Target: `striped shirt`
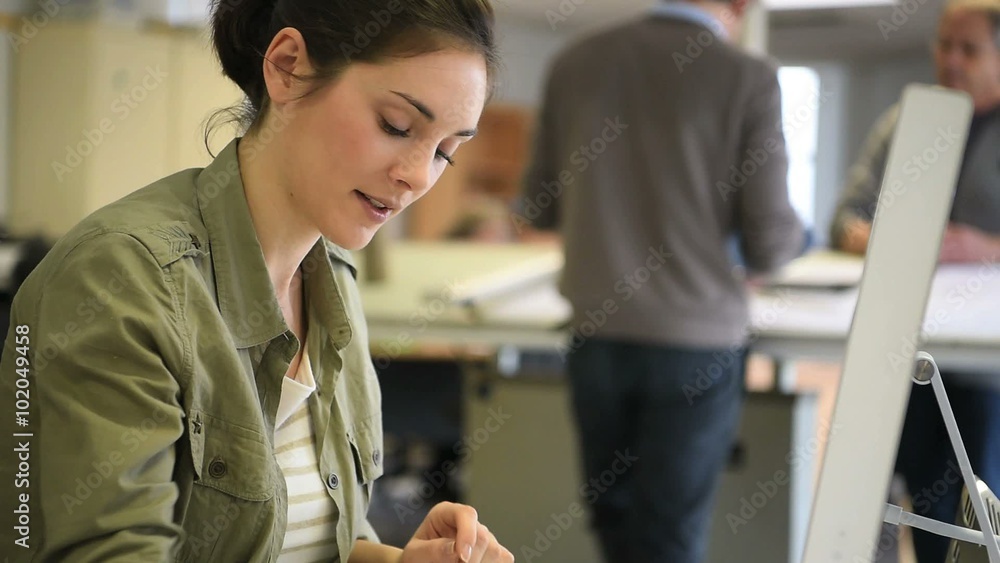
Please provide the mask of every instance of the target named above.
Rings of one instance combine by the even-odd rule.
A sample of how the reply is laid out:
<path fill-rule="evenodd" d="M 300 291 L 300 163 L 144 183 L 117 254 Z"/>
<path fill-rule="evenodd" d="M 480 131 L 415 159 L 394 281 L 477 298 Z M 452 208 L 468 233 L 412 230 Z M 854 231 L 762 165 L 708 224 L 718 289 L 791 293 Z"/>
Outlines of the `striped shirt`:
<path fill-rule="evenodd" d="M 305 346 L 303 344 L 302 359 L 294 379 L 284 377 L 275 424 L 275 454 L 286 481 L 288 504 L 287 528 L 278 562 L 283 563 L 309 563 L 335 560 L 338 555 L 336 535 L 337 507 L 329 495 L 319 469 L 315 448 L 315 439 L 307 399 L 315 391 L 315 382 Z"/>

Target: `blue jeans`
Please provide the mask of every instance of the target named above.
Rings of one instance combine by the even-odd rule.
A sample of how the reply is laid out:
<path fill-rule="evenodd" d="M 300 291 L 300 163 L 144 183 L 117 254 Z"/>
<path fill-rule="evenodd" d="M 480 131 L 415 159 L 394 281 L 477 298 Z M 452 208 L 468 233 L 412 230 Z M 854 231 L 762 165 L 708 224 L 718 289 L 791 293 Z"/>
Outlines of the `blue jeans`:
<path fill-rule="evenodd" d="M 903 476 L 912 499 L 915 513 L 948 523 L 955 522 L 963 483 L 954 452 L 931 386 L 914 385 L 911 392 L 896 460 L 896 471 Z M 1000 393 L 954 380 L 944 373 L 945 387 L 974 472 L 996 494 L 1000 489 Z M 949 542 L 947 538 L 913 529 L 913 540 L 918 563 L 942 563 L 945 559 Z"/>
<path fill-rule="evenodd" d="M 580 491 L 590 509 L 593 525 L 606 561 L 614 563 L 699 563 L 707 549 L 713 501 L 719 475 L 724 470 L 735 436 L 743 402 L 746 351 L 688 349 L 589 339 L 567 357 L 573 405 L 583 459 L 584 481 Z"/>

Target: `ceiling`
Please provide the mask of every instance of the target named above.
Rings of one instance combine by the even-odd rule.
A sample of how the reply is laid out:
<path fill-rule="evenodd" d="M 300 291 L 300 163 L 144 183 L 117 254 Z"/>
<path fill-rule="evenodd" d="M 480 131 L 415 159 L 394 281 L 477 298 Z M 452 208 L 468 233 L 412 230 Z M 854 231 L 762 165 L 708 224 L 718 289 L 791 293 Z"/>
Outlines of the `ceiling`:
<path fill-rule="evenodd" d="M 945 0 L 896 0 L 913 14 L 908 16 L 901 6 L 869 6 L 829 9 L 805 9 L 772 11 L 770 17 L 770 52 L 779 58 L 820 59 L 838 59 L 874 56 L 926 49 Z M 660 0 L 493 0 L 500 18 L 529 23 L 554 33 L 580 33 L 640 14 Z M 60 5 L 66 5 L 65 13 L 73 12 L 72 8 L 91 9 L 100 6 L 125 12 L 136 11 L 162 19 L 181 22 L 205 21 L 209 0 L 60 0 Z M 0 11 L 37 11 L 36 0 L 0 0 Z M 771 2 L 823 3 L 852 1 L 865 4 L 874 0 L 760 0 L 766 3 Z"/>
<path fill-rule="evenodd" d="M 907 0 L 909 15 L 899 6 L 863 6 L 847 8 L 782 10 L 770 12 L 770 51 L 779 57 L 848 58 L 923 49 L 932 37 L 944 0 Z M 499 16 L 535 23 L 569 33 L 582 32 L 640 14 L 658 0 L 493 0 Z"/>

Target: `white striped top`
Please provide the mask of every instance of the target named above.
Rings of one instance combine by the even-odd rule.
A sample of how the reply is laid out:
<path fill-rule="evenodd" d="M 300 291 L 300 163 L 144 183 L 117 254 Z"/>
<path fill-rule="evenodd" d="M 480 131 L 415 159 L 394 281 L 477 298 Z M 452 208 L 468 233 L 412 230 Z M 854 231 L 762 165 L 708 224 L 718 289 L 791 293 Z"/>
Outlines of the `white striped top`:
<path fill-rule="evenodd" d="M 288 500 L 287 530 L 279 557 L 279 563 L 312 563 L 318 561 L 331 561 L 338 556 L 336 532 L 337 508 L 327 491 L 325 481 L 321 476 L 315 450 L 315 439 L 307 399 L 315 391 L 315 382 L 305 346 L 303 344 L 302 359 L 294 379 L 284 377 L 275 423 L 275 454 L 286 481 Z"/>

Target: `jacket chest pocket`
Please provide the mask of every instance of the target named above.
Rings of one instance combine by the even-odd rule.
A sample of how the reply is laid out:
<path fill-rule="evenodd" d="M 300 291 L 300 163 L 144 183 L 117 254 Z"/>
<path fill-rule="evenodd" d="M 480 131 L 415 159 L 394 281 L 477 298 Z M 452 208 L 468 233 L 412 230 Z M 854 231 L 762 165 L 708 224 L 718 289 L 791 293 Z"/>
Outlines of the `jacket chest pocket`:
<path fill-rule="evenodd" d="M 274 462 L 272 447 L 269 441 L 258 432 L 193 409 L 188 420 L 191 452 L 195 476 L 187 512 L 182 520 L 186 536 L 183 552 L 187 557 L 183 561 L 260 561 L 268 559 L 274 539 L 272 531 L 276 520 Z"/>

